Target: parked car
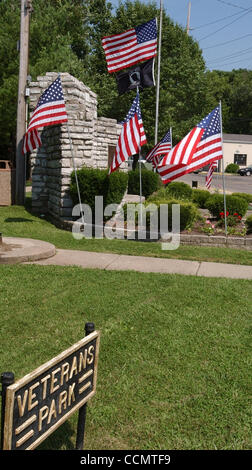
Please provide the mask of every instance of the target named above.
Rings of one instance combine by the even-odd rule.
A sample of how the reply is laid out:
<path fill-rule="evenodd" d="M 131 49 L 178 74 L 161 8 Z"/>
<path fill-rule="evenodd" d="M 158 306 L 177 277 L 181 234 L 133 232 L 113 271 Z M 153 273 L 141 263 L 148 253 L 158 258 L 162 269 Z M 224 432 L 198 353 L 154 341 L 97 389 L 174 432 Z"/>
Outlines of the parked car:
<path fill-rule="evenodd" d="M 252 175 L 252 166 L 250 166 L 245 168 L 241 168 L 236 172 L 239 174 L 243 176 L 245 175 L 248 176 Z"/>

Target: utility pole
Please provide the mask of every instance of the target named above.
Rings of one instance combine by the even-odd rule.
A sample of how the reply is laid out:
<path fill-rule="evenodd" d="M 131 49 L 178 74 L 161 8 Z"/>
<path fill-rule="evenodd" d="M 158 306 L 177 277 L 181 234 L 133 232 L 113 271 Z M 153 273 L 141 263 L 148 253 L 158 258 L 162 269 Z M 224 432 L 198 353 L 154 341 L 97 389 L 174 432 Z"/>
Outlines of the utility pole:
<path fill-rule="evenodd" d="M 22 144 L 24 135 L 26 131 L 26 99 L 25 94 L 28 71 L 29 47 L 29 33 L 30 13 L 32 10 L 32 0 L 21 0 L 20 38 L 20 44 L 19 78 L 18 95 L 17 118 L 16 141 L 16 204 L 20 205 L 24 205 L 25 198 L 26 166 L 25 157 L 22 152 Z"/>
<path fill-rule="evenodd" d="M 188 4 L 188 8 L 187 23 L 187 34 L 189 34 L 190 28 L 190 22 L 191 6 L 191 2 L 190 0 Z"/>

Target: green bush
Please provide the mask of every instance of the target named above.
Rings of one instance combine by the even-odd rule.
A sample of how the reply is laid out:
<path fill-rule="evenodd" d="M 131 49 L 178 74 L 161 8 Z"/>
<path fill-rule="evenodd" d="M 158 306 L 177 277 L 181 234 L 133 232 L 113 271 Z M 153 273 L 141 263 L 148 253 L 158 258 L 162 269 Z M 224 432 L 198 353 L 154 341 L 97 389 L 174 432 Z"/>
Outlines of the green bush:
<path fill-rule="evenodd" d="M 205 190 L 197 189 L 193 189 L 192 192 L 192 201 L 199 207 L 203 209 L 205 208 L 206 201 L 207 201 L 211 194 L 209 191 Z"/>
<path fill-rule="evenodd" d="M 154 192 L 158 190 L 160 179 L 159 174 L 149 170 L 142 168 L 141 172 L 142 188 L 142 195 L 147 198 Z M 128 172 L 128 194 L 135 194 L 140 195 L 140 178 L 139 169 Z"/>
<path fill-rule="evenodd" d="M 231 195 L 226 195 L 226 209 L 229 215 L 233 215 L 237 212 L 240 216 L 244 216 L 246 214 L 248 207 L 248 202 L 243 198 Z M 213 216 L 219 219 L 221 216 L 220 214 L 224 212 L 224 198 L 223 194 L 212 194 L 207 200 L 205 205 L 212 215 Z"/>
<path fill-rule="evenodd" d="M 103 196 L 103 201 L 104 207 L 112 203 L 119 204 L 121 201 L 126 190 L 128 181 L 128 174 L 125 172 L 113 172 L 110 176 L 107 170 L 103 170 L 83 167 L 83 168 L 77 171 L 77 175 L 81 198 L 81 202 L 87 204 L 91 207 L 94 216 L 95 204 L 95 196 Z M 79 203 L 75 175 L 74 171 L 71 175 L 70 194 L 74 205 Z"/>
<path fill-rule="evenodd" d="M 192 199 L 192 196 L 193 192 L 191 187 L 187 184 L 183 182 L 170 182 L 166 188 L 166 194 L 170 197 L 174 197 L 175 199 L 190 200 Z"/>
<path fill-rule="evenodd" d="M 236 192 L 238 193 L 232 193 L 232 196 L 235 196 L 240 197 L 246 199 L 248 203 L 252 204 L 252 194 L 244 193 L 240 193 Z"/>
<path fill-rule="evenodd" d="M 252 215 L 251 215 L 247 217 L 245 222 L 247 231 L 247 233 L 252 233 Z"/>
<path fill-rule="evenodd" d="M 166 198 L 161 200 L 157 200 L 151 204 L 149 201 L 144 203 L 144 207 L 147 208 L 152 206 L 152 204 L 156 206 L 155 210 L 158 210 L 158 214 L 159 226 L 160 224 L 160 204 L 168 204 L 168 230 L 171 231 L 172 229 L 172 204 L 180 204 L 180 230 L 182 231 L 191 227 L 193 223 L 199 215 L 198 211 L 196 207 L 192 202 L 173 199 L 167 200 Z M 150 210 L 147 210 L 146 215 L 146 225 L 147 229 L 150 228 L 150 223 L 151 219 Z M 124 215 L 124 220 L 127 221 L 127 204 L 123 205 Z M 135 222 L 137 226 L 138 220 L 138 215 L 139 211 L 135 211 Z M 134 206 L 138 206 L 135 203 Z"/>
<path fill-rule="evenodd" d="M 237 172 L 239 169 L 239 165 L 234 163 L 229 163 L 231 164 L 228 164 L 225 170 L 226 173 L 237 173 Z"/>

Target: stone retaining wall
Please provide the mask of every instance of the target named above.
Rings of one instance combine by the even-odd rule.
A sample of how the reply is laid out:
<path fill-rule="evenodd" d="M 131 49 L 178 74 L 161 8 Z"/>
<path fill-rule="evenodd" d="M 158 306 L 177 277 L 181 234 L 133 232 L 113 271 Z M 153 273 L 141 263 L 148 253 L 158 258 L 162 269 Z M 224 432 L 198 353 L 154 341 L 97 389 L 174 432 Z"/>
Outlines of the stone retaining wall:
<path fill-rule="evenodd" d="M 61 73 L 61 79 L 68 118 L 68 125 L 65 124 L 45 127 L 41 132 L 42 146 L 36 151 L 31 154 L 32 180 L 32 206 L 34 211 L 65 219 L 71 219 L 72 209 L 73 204 L 68 192 L 70 181 L 70 176 L 74 168 L 72 156 L 74 155 L 75 168 L 80 168 L 84 166 L 104 169 L 108 168 L 108 162 L 109 154 L 116 146 L 121 129 L 116 120 L 97 116 L 97 96 L 79 80 L 67 73 Z M 45 89 L 57 78 L 58 74 L 53 72 L 48 73 L 44 76 L 37 77 L 37 81 L 30 84 L 30 108 L 32 112 L 37 104 L 39 98 Z M 72 155 L 69 135 L 72 141 L 73 151 Z M 123 164 L 122 169 L 127 171 L 127 165 Z"/>
<path fill-rule="evenodd" d="M 223 236 L 201 235 L 180 234 L 180 244 L 183 245 L 208 246 L 215 247 L 224 247 L 241 249 L 248 250 L 252 250 L 252 237 L 227 237 Z M 55 224 L 56 227 L 63 229 L 67 231 L 72 231 L 74 223 L 76 223 L 82 226 L 81 222 L 76 222 L 68 220 L 64 220 L 56 217 L 56 218 L 50 220 Z M 150 238 L 150 234 L 146 229 L 146 239 L 144 240 L 139 239 L 139 241 L 154 242 L 163 242 L 160 236 L 158 240 Z M 124 239 L 128 239 L 127 232 L 126 228 L 124 231 Z M 135 234 L 135 240 L 138 241 L 138 232 L 136 229 Z M 95 225 L 93 225 L 93 236 L 95 236 Z M 107 224 L 111 225 L 110 220 Z"/>

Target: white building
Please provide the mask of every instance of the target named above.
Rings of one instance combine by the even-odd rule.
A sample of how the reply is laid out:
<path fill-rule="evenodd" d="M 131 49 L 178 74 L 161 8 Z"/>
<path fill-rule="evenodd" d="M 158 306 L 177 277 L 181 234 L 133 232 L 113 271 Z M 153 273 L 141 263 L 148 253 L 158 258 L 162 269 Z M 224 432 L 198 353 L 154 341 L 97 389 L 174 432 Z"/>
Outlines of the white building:
<path fill-rule="evenodd" d="M 223 143 L 224 165 L 224 169 L 229 163 L 234 163 L 238 164 L 241 168 L 249 166 L 252 166 L 252 135 L 236 134 L 231 134 L 223 133 Z"/>

